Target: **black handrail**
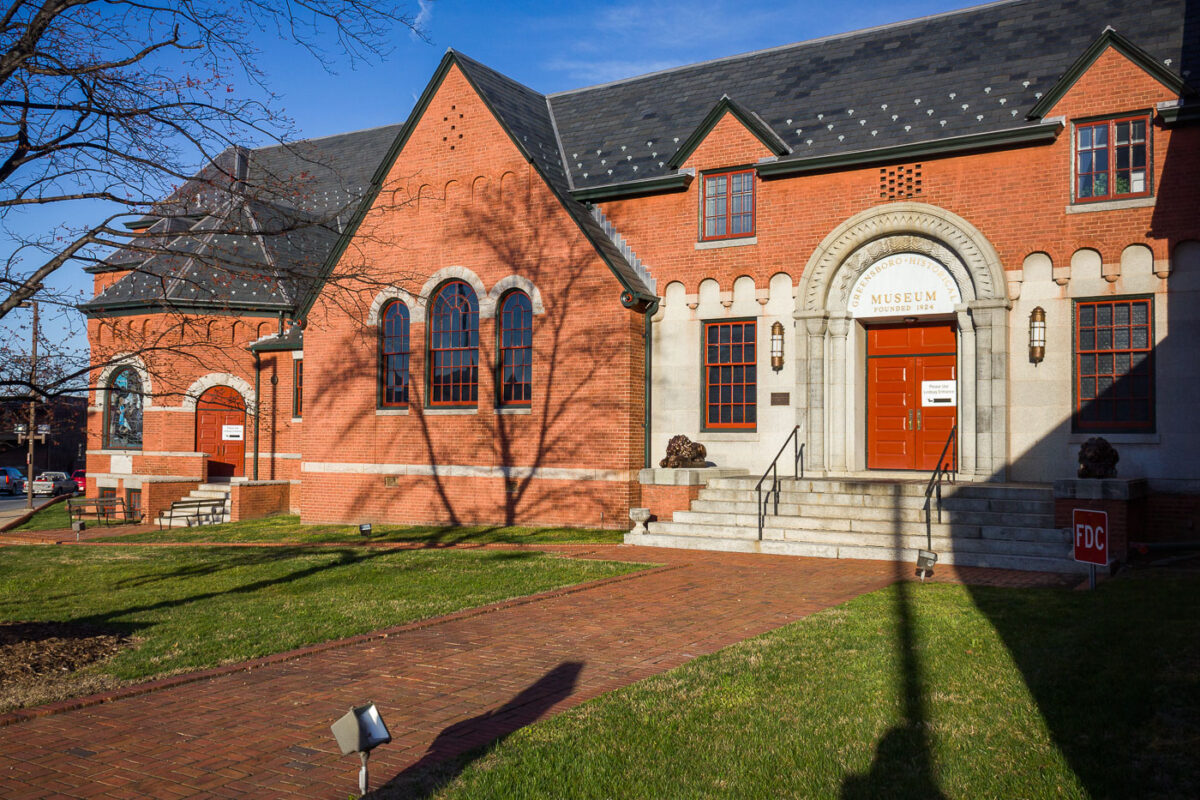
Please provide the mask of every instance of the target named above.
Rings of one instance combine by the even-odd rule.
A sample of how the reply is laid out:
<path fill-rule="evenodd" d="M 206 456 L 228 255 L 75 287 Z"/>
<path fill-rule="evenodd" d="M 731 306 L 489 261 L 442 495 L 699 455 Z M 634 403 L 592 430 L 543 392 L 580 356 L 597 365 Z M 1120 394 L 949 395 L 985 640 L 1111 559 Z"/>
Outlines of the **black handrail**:
<path fill-rule="evenodd" d="M 778 475 L 777 462 L 789 443 L 793 443 L 793 460 L 794 476 L 797 480 L 803 477 L 804 444 L 799 441 L 798 433 L 800 426 L 796 425 L 777 453 L 755 488 L 758 494 L 758 540 L 762 541 L 768 501 L 774 494 L 774 514 L 778 515 L 778 509 L 781 485 Z M 763 490 L 763 485 L 769 474 L 772 478 L 771 486 L 764 499 Z"/>
<path fill-rule="evenodd" d="M 957 425 L 953 425 L 951 430 L 927 485 L 925 492 L 924 512 L 925 516 L 927 537 L 927 549 L 932 552 L 931 520 L 930 515 L 931 495 L 936 491 L 938 522 L 941 523 L 942 497 L 941 487 L 943 477 L 949 474 L 949 482 L 954 483 L 956 479 L 957 448 L 956 439 Z M 952 457 L 950 461 L 946 462 L 947 451 L 953 446 Z"/>

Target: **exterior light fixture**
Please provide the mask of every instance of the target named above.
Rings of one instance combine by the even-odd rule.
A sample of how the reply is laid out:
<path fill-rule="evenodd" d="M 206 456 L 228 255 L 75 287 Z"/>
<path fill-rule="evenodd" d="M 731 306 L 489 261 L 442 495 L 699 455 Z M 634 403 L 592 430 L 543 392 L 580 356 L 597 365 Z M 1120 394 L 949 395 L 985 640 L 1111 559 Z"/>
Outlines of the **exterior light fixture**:
<path fill-rule="evenodd" d="M 916 574 L 923 582 L 926 577 L 933 574 L 933 566 L 937 562 L 938 556 L 935 552 L 924 550 L 918 550 L 918 557 L 916 570 Z"/>
<path fill-rule="evenodd" d="M 783 345 L 784 329 L 782 324 L 778 320 L 771 325 L 770 347 L 771 363 L 772 369 L 777 372 L 781 370 L 784 364 Z"/>
<path fill-rule="evenodd" d="M 1046 318 L 1044 309 L 1039 306 L 1034 308 L 1030 314 L 1029 323 L 1029 361 L 1035 365 L 1043 361 L 1045 355 L 1046 333 Z"/>
<path fill-rule="evenodd" d="M 361 764 L 359 779 L 360 794 L 365 794 L 368 790 L 368 770 L 367 763 L 370 753 L 376 746 L 390 742 L 392 738 L 375 705 L 369 701 L 366 705 L 353 707 L 330 727 L 343 755 L 355 752 L 359 753 Z"/>

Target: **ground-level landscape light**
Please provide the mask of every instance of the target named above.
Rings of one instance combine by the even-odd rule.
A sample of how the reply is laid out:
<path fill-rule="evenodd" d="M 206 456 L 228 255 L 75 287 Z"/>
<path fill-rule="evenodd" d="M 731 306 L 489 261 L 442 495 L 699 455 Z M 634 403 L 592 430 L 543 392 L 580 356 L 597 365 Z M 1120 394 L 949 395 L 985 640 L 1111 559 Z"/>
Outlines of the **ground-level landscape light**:
<path fill-rule="evenodd" d="M 361 536 L 368 537 L 371 535 L 372 529 L 372 525 L 368 523 L 369 524 L 359 524 L 359 532 Z"/>
<path fill-rule="evenodd" d="M 360 794 L 365 794 L 368 790 L 368 769 L 367 764 L 370 751 L 380 744 L 386 744 L 392 740 L 389 732 L 376 707 L 372 702 L 365 705 L 352 708 L 331 726 L 331 730 L 340 748 L 343 755 L 355 752 L 359 753 L 361 764 L 359 779 Z"/>
<path fill-rule="evenodd" d="M 924 550 L 918 550 L 918 557 L 917 562 L 916 575 L 920 577 L 923 582 L 927 576 L 933 575 L 933 566 L 937 561 L 938 557 L 935 552 Z"/>

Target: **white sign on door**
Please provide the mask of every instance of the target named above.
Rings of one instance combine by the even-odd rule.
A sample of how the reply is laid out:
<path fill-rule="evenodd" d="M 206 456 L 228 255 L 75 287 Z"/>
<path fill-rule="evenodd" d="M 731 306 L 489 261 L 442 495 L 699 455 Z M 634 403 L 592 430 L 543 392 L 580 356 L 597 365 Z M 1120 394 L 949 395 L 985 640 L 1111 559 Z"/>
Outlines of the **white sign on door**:
<path fill-rule="evenodd" d="M 943 381 L 921 381 L 922 407 L 954 407 L 956 403 L 956 381 L 951 380 Z"/>
<path fill-rule="evenodd" d="M 240 425 L 222 425 L 222 441 L 244 441 L 244 426 Z"/>

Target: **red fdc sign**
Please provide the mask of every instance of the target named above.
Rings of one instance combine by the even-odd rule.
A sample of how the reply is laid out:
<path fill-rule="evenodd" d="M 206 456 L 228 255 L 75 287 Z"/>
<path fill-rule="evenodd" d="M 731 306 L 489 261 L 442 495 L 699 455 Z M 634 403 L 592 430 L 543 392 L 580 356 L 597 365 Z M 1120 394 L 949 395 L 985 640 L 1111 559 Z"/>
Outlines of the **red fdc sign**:
<path fill-rule="evenodd" d="M 1079 562 L 1104 566 L 1108 565 L 1108 524 L 1106 512 L 1080 509 L 1074 509 L 1072 530 L 1074 545 L 1074 559 Z"/>

